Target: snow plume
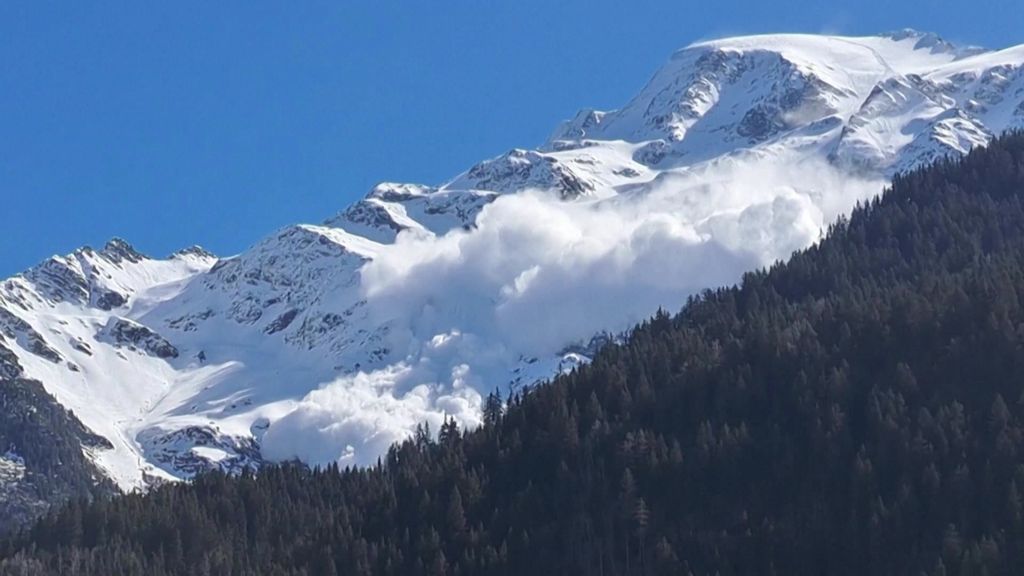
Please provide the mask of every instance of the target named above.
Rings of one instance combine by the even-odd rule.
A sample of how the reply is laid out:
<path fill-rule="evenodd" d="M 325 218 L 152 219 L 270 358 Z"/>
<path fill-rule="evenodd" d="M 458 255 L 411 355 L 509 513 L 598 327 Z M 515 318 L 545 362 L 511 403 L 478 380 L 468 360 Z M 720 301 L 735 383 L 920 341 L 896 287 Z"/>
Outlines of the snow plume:
<path fill-rule="evenodd" d="M 447 414 L 468 427 L 478 423 L 482 394 L 505 385 L 514 367 L 533 361 L 550 375 L 566 346 L 586 341 L 600 331 L 623 331 L 662 307 L 674 311 L 698 290 L 737 282 L 743 272 L 769 264 L 813 243 L 829 223 L 856 203 L 881 192 L 882 182 L 855 179 L 822 162 L 784 162 L 724 160 L 703 168 L 669 172 L 636 189 L 610 191 L 600 200 L 561 202 L 540 190 L 503 196 L 481 212 L 472 231 L 457 230 L 441 236 L 405 233 L 361 269 L 361 283 L 375 325 L 389 325 L 393 364 L 336 380 L 307 395 L 294 411 L 272 424 L 264 439 L 264 454 L 273 459 L 296 457 L 311 463 L 340 462 L 368 463 L 425 420 L 435 429 Z"/>
<path fill-rule="evenodd" d="M 360 373 L 338 379 L 308 394 L 295 409 L 274 423 L 267 431 L 263 439 L 263 456 L 278 461 L 296 459 L 312 464 L 369 465 L 394 443 L 403 439 L 419 424 L 428 423 L 432 430 L 438 430 L 445 417 L 453 417 L 464 427 L 474 427 L 480 423 L 479 416 L 482 406 L 481 396 L 463 380 L 469 366 L 456 367 L 442 380 L 420 367 L 399 363 L 371 373 Z"/>
<path fill-rule="evenodd" d="M 881 182 L 856 180 L 818 162 L 791 164 L 764 161 L 718 164 L 694 171 L 669 173 L 649 184 L 597 202 L 559 202 L 541 191 L 504 196 L 485 209 L 477 219 L 477 229 L 426 238 L 406 234 L 362 269 L 363 288 L 381 323 L 405 321 L 412 341 L 423 341 L 452 330 L 475 334 L 493 343 L 528 356 L 552 355 L 569 344 L 586 340 L 601 330 L 622 330 L 651 315 L 660 306 L 676 311 L 695 291 L 736 282 L 743 272 L 769 264 L 813 243 L 828 224 L 857 201 L 879 193 Z"/>

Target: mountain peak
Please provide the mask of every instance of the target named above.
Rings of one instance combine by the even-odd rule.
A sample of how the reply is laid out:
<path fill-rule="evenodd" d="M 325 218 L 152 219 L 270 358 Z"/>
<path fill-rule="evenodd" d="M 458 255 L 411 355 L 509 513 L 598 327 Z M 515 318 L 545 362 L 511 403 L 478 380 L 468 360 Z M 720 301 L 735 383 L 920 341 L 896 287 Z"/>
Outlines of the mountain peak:
<path fill-rule="evenodd" d="M 216 255 L 199 245 L 193 245 L 177 251 L 170 256 L 175 257 L 195 257 L 201 259 L 217 259 Z"/>
<path fill-rule="evenodd" d="M 187 478 L 205 457 L 212 466 L 244 446 L 266 447 L 267 455 L 367 463 L 417 424 L 457 413 L 462 424 L 476 422 L 483 387 L 529 385 L 588 354 L 568 347 L 603 330 L 620 331 L 659 308 L 677 308 L 693 291 L 734 281 L 743 271 L 769 264 L 815 241 L 833 218 L 880 191 L 887 176 L 945 156 L 961 154 L 1007 129 L 1024 127 L 1024 48 L 971 57 L 929 32 L 900 31 L 886 35 L 850 37 L 785 34 L 727 38 L 698 43 L 678 52 L 620 109 L 607 112 L 584 108 L 540 149 L 512 148 L 436 185 L 382 182 L 322 226 L 295 224 L 269 235 L 238 256 L 219 260 L 200 247 L 186 248 L 168 260 L 150 260 L 122 239 L 113 239 L 102 249 L 52 259 L 12 282 L 0 284 L 0 301 L 35 332 L 22 328 L 20 341 L 4 341 L 28 374 L 116 446 L 95 458 L 124 487 L 140 486 L 147 477 Z M 39 357 L 51 348 L 74 369 Z M 112 325 L 126 338 L 110 339 Z M 178 355 L 145 353 L 173 348 Z"/>
<path fill-rule="evenodd" d="M 124 239 L 117 237 L 112 237 L 104 246 L 100 253 L 104 257 L 113 262 L 118 263 L 122 261 L 126 261 L 134 263 L 140 262 L 148 257 L 138 251 Z"/>
<path fill-rule="evenodd" d="M 881 34 L 880 37 L 887 38 L 897 42 L 912 40 L 914 42 L 913 46 L 915 50 L 926 50 L 938 54 L 952 54 L 959 58 L 985 52 L 984 48 L 971 45 L 961 46 L 948 41 L 934 32 L 919 31 L 911 28 L 902 29 Z"/>
<path fill-rule="evenodd" d="M 945 41 L 937 34 L 933 32 L 921 31 L 909 27 L 882 33 L 879 37 L 889 38 L 895 41 L 901 41 L 911 39 L 918 41 L 924 41 L 928 44 L 944 43 Z"/>
<path fill-rule="evenodd" d="M 417 197 L 423 196 L 437 189 L 421 184 L 409 183 L 381 182 L 374 186 L 366 196 L 367 199 L 373 198 L 388 201 L 402 201 Z"/>

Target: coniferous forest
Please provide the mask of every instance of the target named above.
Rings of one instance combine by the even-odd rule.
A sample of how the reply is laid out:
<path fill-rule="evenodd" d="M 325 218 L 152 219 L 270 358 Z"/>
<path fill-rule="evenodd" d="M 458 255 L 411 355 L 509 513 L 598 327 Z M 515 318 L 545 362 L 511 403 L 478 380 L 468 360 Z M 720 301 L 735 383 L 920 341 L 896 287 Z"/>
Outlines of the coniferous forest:
<path fill-rule="evenodd" d="M 3 574 L 154 575 L 501 575 L 556 574 L 601 575 L 877 574 L 973 576 L 1020 573 L 1024 559 L 1024 133 L 999 138 L 989 148 L 896 178 L 890 191 L 831 226 L 824 241 L 769 269 L 747 274 L 740 285 L 695 296 L 678 315 L 660 314 L 636 328 L 623 343 L 607 345 L 588 366 L 508 398 L 491 395 L 482 428 L 468 432 L 447 423 L 436 435 L 424 429 L 369 469 L 313 470 L 290 464 L 232 478 L 216 473 L 139 495 L 73 501 L 0 546 Z"/>

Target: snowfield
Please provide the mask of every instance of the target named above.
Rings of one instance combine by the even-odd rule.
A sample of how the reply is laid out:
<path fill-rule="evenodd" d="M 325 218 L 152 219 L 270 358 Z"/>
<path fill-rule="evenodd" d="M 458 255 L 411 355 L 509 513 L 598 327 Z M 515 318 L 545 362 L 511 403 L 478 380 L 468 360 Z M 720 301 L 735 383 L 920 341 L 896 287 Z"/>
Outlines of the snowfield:
<path fill-rule="evenodd" d="M 931 34 L 903 31 L 875 37 L 781 35 L 735 38 L 699 43 L 678 51 L 627 106 L 613 112 L 582 110 L 535 150 L 518 149 L 480 163 L 441 186 L 385 183 L 321 225 L 297 225 L 275 232 L 238 256 L 220 259 L 196 247 L 159 260 L 142 255 L 122 240 L 49 260 L 0 284 L 0 348 L 13 352 L 25 370 L 91 429 L 111 441 L 114 449 L 90 451 L 89 456 L 124 489 L 143 488 L 155 480 L 184 478 L 213 467 L 229 470 L 295 458 L 310 463 L 368 464 L 424 421 L 436 430 L 446 416 L 476 426 L 485 395 L 533 383 L 586 361 L 606 335 L 621 332 L 660 308 L 678 309 L 695 291 L 737 281 L 740 275 L 814 243 L 832 220 L 880 192 L 890 176 L 950 154 L 962 154 L 1008 128 L 1024 128 L 1024 46 L 998 51 L 956 47 Z"/>

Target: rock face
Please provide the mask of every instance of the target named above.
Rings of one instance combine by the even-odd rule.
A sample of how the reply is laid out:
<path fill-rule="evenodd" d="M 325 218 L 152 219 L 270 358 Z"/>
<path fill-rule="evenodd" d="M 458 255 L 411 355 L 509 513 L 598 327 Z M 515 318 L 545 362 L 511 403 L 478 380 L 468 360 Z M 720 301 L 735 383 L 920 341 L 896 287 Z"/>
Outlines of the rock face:
<path fill-rule="evenodd" d="M 0 345 L 0 379 L 11 380 L 16 378 L 21 375 L 22 369 L 17 359 L 17 355 L 5 346 Z"/>
<path fill-rule="evenodd" d="M 689 165 L 726 154 L 756 150 L 768 153 L 779 148 L 811 147 L 838 163 L 890 174 L 918 166 L 942 155 L 961 153 L 1006 129 L 1024 126 L 1020 106 L 1022 47 L 990 52 L 975 48 L 960 48 L 931 35 L 907 30 L 876 37 L 850 38 L 793 35 L 734 38 L 697 44 L 677 52 L 671 60 L 625 108 L 610 112 L 584 111 L 555 131 L 548 145 L 553 150 L 572 148 L 574 142 L 619 140 L 641 144 L 635 161 L 650 166 Z"/>
<path fill-rule="evenodd" d="M 442 234 L 451 229 L 472 227 L 476 216 L 482 208 L 494 200 L 499 194 L 488 190 L 464 190 L 445 188 L 436 188 L 415 184 L 380 183 L 366 197 L 325 222 L 326 226 L 343 229 L 348 232 L 378 242 L 389 243 L 394 241 L 398 233 L 406 231 L 416 234 Z"/>
<path fill-rule="evenodd" d="M 152 461 L 162 468 L 177 475 L 192 476 L 199 473 L 214 470 L 220 470 L 230 473 L 239 473 L 245 469 L 257 469 L 262 462 L 257 442 L 252 438 L 224 435 L 214 427 L 206 426 L 189 426 L 161 434 L 156 430 L 150 430 L 145 434 L 140 435 L 139 440 Z"/>
<path fill-rule="evenodd" d="M 133 321 L 122 318 L 111 318 L 103 332 L 99 335 L 99 339 L 109 341 L 116 348 L 127 348 L 131 350 L 148 354 L 163 359 L 178 358 L 178 350 L 165 339 L 149 328 Z"/>
<path fill-rule="evenodd" d="M 502 156 L 479 163 L 463 175 L 452 182 L 450 186 L 468 189 L 490 191 L 501 193 L 512 193 L 528 189 L 555 191 L 561 199 L 574 199 L 585 196 L 596 188 L 592 182 L 555 156 L 535 151 L 515 149 Z"/>
<path fill-rule="evenodd" d="M 377 431 L 417 423 L 424 405 L 441 413 L 473 414 L 482 395 L 494 389 L 527 385 L 588 360 L 592 333 L 552 345 L 544 352 L 493 340 L 478 329 L 479 319 L 502 320 L 501 295 L 525 288 L 537 273 L 529 270 L 507 286 L 492 287 L 487 268 L 478 278 L 444 273 L 486 216 L 505 196 L 534 194 L 553 202 L 602 207 L 669 184 L 686 174 L 752 158 L 797 157 L 825 162 L 843 173 L 888 176 L 950 154 L 961 154 L 1004 130 L 1024 127 L 1024 47 L 995 51 L 957 47 L 933 35 L 904 31 L 862 38 L 793 35 L 732 38 L 696 44 L 678 51 L 621 110 L 584 110 L 562 125 L 538 150 L 517 149 L 479 163 L 440 186 L 384 183 L 321 225 L 296 225 L 274 232 L 238 256 L 220 259 L 195 246 L 163 259 L 150 258 L 117 238 L 98 251 L 87 247 L 49 260 L 0 284 L 0 380 L 43 403 L 47 393 L 75 415 L 54 416 L 75 440 L 85 477 L 96 469 L 125 490 L 182 478 L 213 468 L 235 471 L 259 464 L 270 441 L 281 447 L 296 418 L 344 444 L 351 434 L 362 434 L 370 451 L 386 449 L 388 437 Z M 425 264 L 419 278 L 441 277 L 453 285 L 438 287 L 465 296 L 443 305 L 427 293 L 411 308 L 377 287 L 369 262 L 388 270 L 417 267 L 413 239 L 448 255 Z M 18 440 L 11 455 L 0 458 L 0 489 L 19 490 L 37 468 Z M 503 249 L 518 255 L 520 237 L 498 238 Z M 704 235 L 720 223 L 708 217 L 696 231 Z M 664 231 L 656 227 L 637 241 L 655 242 Z M 679 265 L 673 252 L 662 254 L 665 267 Z M 75 490 L 54 487 L 55 500 Z M 622 302 L 601 302 L 602 309 L 613 309 Z M 580 295 L 566 294 L 566 306 Z"/>
<path fill-rule="evenodd" d="M 200 250 L 183 251 L 165 260 L 155 260 L 140 253 L 122 240 L 114 239 L 99 251 L 86 247 L 66 256 L 55 256 L 20 275 L 0 283 L 0 377 L 20 393 L 39 388 L 29 396 L 45 396 L 58 407 L 75 413 L 52 424 L 70 427 L 81 438 L 74 447 L 74 452 L 98 474 L 127 489 L 135 485 L 122 481 L 127 470 L 138 479 L 151 467 L 129 462 L 127 455 L 138 451 L 138 443 L 129 429 L 134 423 L 133 419 L 157 398 L 168 393 L 167 375 L 175 370 L 169 363 L 179 357 L 178 349 L 156 329 L 132 317 L 160 303 L 156 300 L 138 301 L 139 296 L 156 291 L 172 295 L 188 281 L 213 266 L 217 259 Z M 20 449 L 31 478 L 34 461 Z"/>

